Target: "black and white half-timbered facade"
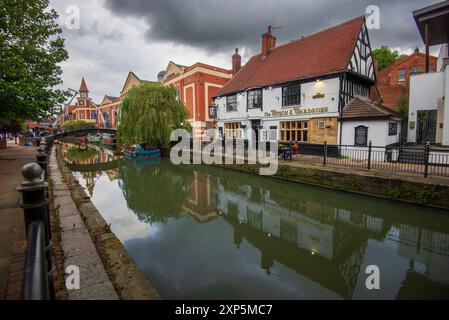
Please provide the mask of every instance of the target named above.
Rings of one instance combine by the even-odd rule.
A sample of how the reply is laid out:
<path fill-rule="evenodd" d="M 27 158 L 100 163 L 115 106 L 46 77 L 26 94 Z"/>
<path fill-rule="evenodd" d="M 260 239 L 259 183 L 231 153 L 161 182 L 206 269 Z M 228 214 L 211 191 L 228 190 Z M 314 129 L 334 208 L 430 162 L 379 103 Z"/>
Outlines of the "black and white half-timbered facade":
<path fill-rule="evenodd" d="M 256 139 L 263 141 L 273 140 L 317 144 L 327 143 L 336 145 L 343 143 L 344 107 L 357 97 L 369 100 L 371 90 L 376 81 L 375 69 L 365 17 L 361 16 L 338 25 L 305 37 L 276 46 L 276 39 L 271 32 L 271 26 L 262 36 L 261 52 L 252 57 L 214 97 L 219 132 L 222 136 L 250 139 L 248 129 L 256 129 Z"/>

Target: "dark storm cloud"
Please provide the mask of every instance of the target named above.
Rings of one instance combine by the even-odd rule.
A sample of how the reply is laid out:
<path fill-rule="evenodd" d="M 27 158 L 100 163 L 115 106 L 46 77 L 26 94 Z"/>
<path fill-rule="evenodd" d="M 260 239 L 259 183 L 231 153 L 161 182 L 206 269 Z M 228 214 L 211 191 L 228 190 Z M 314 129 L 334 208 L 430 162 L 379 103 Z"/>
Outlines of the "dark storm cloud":
<path fill-rule="evenodd" d="M 436 2 L 436 0 L 317 0 L 310 1 L 292 0 L 141 0 L 106 0 L 107 7 L 113 12 L 118 15 L 142 18 L 146 21 L 148 28 L 145 32 L 148 41 L 163 41 L 193 46 L 213 52 L 221 52 L 237 47 L 244 47 L 254 52 L 259 50 L 260 42 L 260 36 L 268 25 L 284 27 L 275 31 L 279 43 L 299 38 L 363 14 L 368 5 L 376 5 L 380 8 L 381 30 L 370 30 L 371 41 L 374 47 L 386 44 L 392 47 L 399 47 L 404 50 L 423 45 L 412 17 L 412 11 Z"/>

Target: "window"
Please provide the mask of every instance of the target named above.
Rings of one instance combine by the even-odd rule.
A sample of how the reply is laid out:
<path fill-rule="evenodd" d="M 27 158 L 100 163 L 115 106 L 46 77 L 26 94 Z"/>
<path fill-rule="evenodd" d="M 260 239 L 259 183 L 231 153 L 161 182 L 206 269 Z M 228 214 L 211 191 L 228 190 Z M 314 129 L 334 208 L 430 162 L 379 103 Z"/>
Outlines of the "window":
<path fill-rule="evenodd" d="M 367 137 L 368 131 L 368 127 L 363 126 L 359 126 L 355 128 L 355 140 L 354 145 L 359 146 L 365 146 L 367 145 L 367 141 L 368 135 Z"/>
<path fill-rule="evenodd" d="M 324 129 L 325 127 L 325 121 L 319 121 L 318 124 L 318 128 L 320 129 Z"/>
<path fill-rule="evenodd" d="M 396 123 L 389 123 L 389 136 L 392 136 L 397 135 L 398 124 Z"/>
<path fill-rule="evenodd" d="M 226 99 L 226 110 L 229 111 L 237 111 L 237 95 L 233 95 L 231 96 L 227 96 Z"/>
<path fill-rule="evenodd" d="M 253 90 L 248 92 L 247 102 L 248 104 L 248 109 L 262 109 L 262 90 Z"/>
<path fill-rule="evenodd" d="M 299 84 L 294 84 L 282 88 L 282 106 L 300 105 L 301 101 L 301 85 Z"/>
<path fill-rule="evenodd" d="M 84 106 L 84 100 L 79 100 L 79 104 L 80 106 Z"/>
<path fill-rule="evenodd" d="M 269 140 L 275 141 L 276 139 L 277 141 L 277 126 L 270 126 L 269 136 Z"/>
<path fill-rule="evenodd" d="M 308 142 L 308 121 L 287 121 L 285 122 L 281 122 L 280 125 L 281 129 L 280 130 L 280 141 L 291 141 Z"/>
<path fill-rule="evenodd" d="M 419 74 L 422 73 L 422 67 L 418 67 L 420 66 L 416 67 L 411 67 L 410 69 L 410 73 L 411 75 L 415 74 Z"/>
<path fill-rule="evenodd" d="M 234 122 L 232 123 L 225 123 L 225 138 L 229 138 L 230 139 L 234 138 L 236 139 L 240 139 L 241 135 L 241 123 L 239 122 Z"/>
<path fill-rule="evenodd" d="M 398 82 L 401 82 L 406 81 L 406 70 L 404 69 L 400 69 L 398 73 Z"/>
<path fill-rule="evenodd" d="M 91 117 L 92 119 L 96 119 L 97 117 L 97 116 L 96 112 L 91 112 Z"/>

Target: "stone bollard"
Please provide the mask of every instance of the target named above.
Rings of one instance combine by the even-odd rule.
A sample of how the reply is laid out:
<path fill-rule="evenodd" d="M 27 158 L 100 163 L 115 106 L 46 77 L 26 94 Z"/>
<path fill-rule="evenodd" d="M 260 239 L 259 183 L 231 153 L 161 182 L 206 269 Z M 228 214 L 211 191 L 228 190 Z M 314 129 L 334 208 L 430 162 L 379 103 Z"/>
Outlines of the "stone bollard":
<path fill-rule="evenodd" d="M 52 269 L 51 254 L 51 229 L 49 213 L 49 201 L 47 198 L 47 183 L 42 178 L 43 169 L 36 163 L 30 163 L 23 166 L 22 170 L 22 174 L 25 179 L 16 189 L 21 193 L 22 197 L 20 206 L 23 210 L 27 235 L 29 226 L 34 221 L 42 221 L 45 227 L 45 242 L 48 272 Z"/>
<path fill-rule="evenodd" d="M 42 168 L 43 172 L 43 176 L 44 180 L 47 180 L 47 155 L 45 145 L 41 144 L 38 148 L 37 150 L 38 152 L 36 156 L 36 163 Z"/>

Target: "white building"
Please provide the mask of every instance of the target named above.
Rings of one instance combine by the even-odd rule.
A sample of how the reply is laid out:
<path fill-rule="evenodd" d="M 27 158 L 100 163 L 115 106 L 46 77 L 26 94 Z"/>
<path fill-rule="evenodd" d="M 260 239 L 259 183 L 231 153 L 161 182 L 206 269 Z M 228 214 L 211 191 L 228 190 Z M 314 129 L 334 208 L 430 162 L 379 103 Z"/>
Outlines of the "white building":
<path fill-rule="evenodd" d="M 297 40 L 276 46 L 276 39 L 271 33 L 271 26 L 262 37 L 262 50 L 248 61 L 223 88 L 214 95 L 217 111 L 217 125 L 223 136 L 250 139 L 247 129 L 256 129 L 256 138 L 260 141 L 274 140 L 283 141 L 297 141 L 302 143 L 335 145 L 348 143 L 353 146 L 356 142 L 353 138 L 356 128 L 350 123 L 343 126 L 344 121 L 343 114 L 346 105 L 356 97 L 370 98 L 370 89 L 375 83 L 375 72 L 368 33 L 364 17 L 359 17 L 336 26 Z M 399 133 L 394 140 L 388 138 L 388 129 L 382 132 L 380 141 L 395 143 L 399 142 Z M 378 120 L 374 124 L 368 119 L 360 119 L 367 128 L 378 125 Z M 383 119 L 382 126 L 388 128 L 388 120 Z M 345 132 L 353 130 L 346 138 Z M 369 132 L 377 131 L 374 127 Z"/>
<path fill-rule="evenodd" d="M 415 11 L 413 14 L 422 38 L 426 46 L 426 55 L 429 56 L 429 47 L 433 45 L 440 45 L 440 50 L 438 59 L 436 72 L 430 74 L 428 66 L 425 74 L 415 75 L 410 77 L 409 115 L 408 132 L 408 142 L 412 143 L 423 144 L 427 142 L 449 146 L 449 70 L 448 66 L 449 60 L 448 46 L 449 40 L 449 1 L 444 1 L 437 4 Z"/>

